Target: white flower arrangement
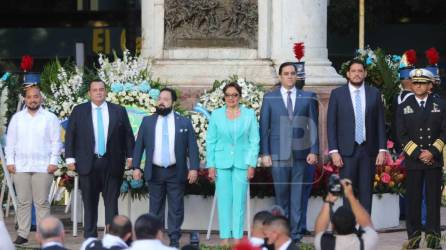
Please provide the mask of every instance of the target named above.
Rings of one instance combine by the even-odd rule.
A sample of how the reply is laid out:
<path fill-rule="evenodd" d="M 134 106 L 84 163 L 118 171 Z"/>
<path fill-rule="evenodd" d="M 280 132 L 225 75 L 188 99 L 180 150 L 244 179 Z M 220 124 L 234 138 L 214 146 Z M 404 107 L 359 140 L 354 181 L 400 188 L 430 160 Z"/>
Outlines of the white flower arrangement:
<path fill-rule="evenodd" d="M 259 119 L 261 105 L 265 92 L 261 86 L 257 84 L 234 75 L 228 79 L 221 81 L 215 81 L 213 89 L 199 97 L 198 104 L 195 106 L 194 111 L 190 111 L 190 117 L 195 131 L 197 135 L 197 141 L 201 160 L 204 161 L 206 157 L 206 135 L 208 124 L 208 117 L 209 113 L 218 108 L 222 107 L 225 103 L 223 100 L 223 89 L 226 84 L 232 82 L 236 82 L 242 87 L 242 97 L 239 103 L 251 109 L 255 110 L 257 116 Z"/>
<path fill-rule="evenodd" d="M 155 107 L 159 94 L 159 90 L 160 84 L 151 80 L 151 61 L 148 59 L 141 56 L 131 56 L 129 50 L 124 51 L 122 59 L 115 55 L 114 60 L 111 62 L 108 58 L 101 54 L 99 56 L 99 62 L 98 75 L 112 91 L 108 93 L 107 100 L 108 101 L 125 106 L 134 106 L 143 109 L 149 113 L 155 112 Z"/>
<path fill-rule="evenodd" d="M 3 78 L 0 78 L 0 139 L 3 134 L 6 133 L 6 127 L 7 119 L 6 114 L 8 110 L 8 108 L 6 102 L 6 101 L 8 97 L 8 88 L 6 87 L 1 90 L 3 86 L 4 82 Z"/>
<path fill-rule="evenodd" d="M 59 66 L 57 74 L 57 82 L 51 82 L 50 86 L 50 90 L 52 94 L 46 96 L 46 103 L 50 111 L 54 112 L 61 120 L 68 118 L 71 113 L 72 109 L 77 105 L 86 101 L 86 100 L 81 94 L 81 89 L 83 85 L 83 74 L 82 70 L 75 66 L 73 70 L 68 70 L 61 66 Z"/>

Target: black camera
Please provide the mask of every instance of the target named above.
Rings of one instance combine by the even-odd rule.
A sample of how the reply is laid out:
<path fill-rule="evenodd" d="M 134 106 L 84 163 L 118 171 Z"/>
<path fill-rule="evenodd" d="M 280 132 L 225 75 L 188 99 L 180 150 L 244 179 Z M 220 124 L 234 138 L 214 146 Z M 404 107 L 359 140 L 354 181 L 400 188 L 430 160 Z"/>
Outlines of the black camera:
<path fill-rule="evenodd" d="M 342 196 L 343 194 L 343 187 L 340 181 L 340 179 L 339 175 L 335 174 L 333 174 L 329 177 L 328 186 L 328 192 L 335 196 Z"/>

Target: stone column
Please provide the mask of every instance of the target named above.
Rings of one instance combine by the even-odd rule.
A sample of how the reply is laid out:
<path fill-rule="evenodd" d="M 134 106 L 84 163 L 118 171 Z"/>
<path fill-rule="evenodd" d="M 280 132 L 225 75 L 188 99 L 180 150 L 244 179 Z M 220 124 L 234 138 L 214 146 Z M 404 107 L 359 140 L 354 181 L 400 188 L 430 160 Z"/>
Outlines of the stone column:
<path fill-rule="evenodd" d="M 328 59 L 327 40 L 327 0 L 281 0 L 279 1 L 272 1 L 272 31 L 271 35 L 272 47 L 271 58 L 277 66 L 286 61 L 296 61 L 293 51 L 293 44 L 296 42 L 304 42 L 305 48 L 305 56 L 304 58 L 306 70 L 306 85 L 335 85 L 345 83 L 345 79 L 338 75 Z"/>

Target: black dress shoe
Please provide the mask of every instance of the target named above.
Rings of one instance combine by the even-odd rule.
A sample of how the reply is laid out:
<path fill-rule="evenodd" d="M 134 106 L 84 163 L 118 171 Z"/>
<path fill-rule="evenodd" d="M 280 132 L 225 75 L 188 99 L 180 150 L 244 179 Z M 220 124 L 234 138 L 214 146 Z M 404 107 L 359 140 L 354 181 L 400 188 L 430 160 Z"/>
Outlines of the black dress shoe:
<path fill-rule="evenodd" d="M 302 235 L 306 236 L 310 236 L 313 234 L 311 232 L 307 230 L 303 230 L 301 233 Z"/>
<path fill-rule="evenodd" d="M 175 239 L 171 239 L 170 242 L 169 246 L 171 247 L 178 248 L 179 248 L 179 240 Z"/>
<path fill-rule="evenodd" d="M 28 240 L 20 236 L 17 236 L 16 241 L 15 239 L 14 244 L 18 245 L 22 245 L 23 244 L 28 243 Z"/>
<path fill-rule="evenodd" d="M 36 225 L 31 225 L 30 230 L 32 232 L 36 232 Z"/>

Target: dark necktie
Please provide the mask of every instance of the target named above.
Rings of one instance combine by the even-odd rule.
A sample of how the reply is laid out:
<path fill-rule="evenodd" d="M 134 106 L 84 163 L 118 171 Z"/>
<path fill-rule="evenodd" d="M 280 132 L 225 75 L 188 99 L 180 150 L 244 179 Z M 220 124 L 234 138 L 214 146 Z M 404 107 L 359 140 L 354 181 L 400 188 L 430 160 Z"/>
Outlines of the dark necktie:
<path fill-rule="evenodd" d="M 289 119 L 292 120 L 293 116 L 293 109 L 291 95 L 292 92 L 291 91 L 287 91 L 288 96 L 287 99 L 287 108 Z"/>
<path fill-rule="evenodd" d="M 420 101 L 420 106 L 424 111 L 425 107 L 425 101 Z"/>

